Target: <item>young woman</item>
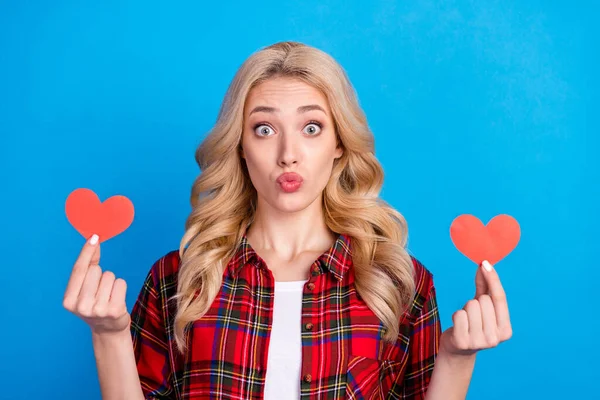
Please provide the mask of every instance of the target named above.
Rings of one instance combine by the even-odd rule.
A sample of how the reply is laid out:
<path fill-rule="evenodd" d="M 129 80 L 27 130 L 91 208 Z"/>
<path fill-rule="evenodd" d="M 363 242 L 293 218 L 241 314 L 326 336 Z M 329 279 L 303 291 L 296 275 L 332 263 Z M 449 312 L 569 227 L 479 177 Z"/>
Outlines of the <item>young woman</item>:
<path fill-rule="evenodd" d="M 465 399 L 478 350 L 495 346 L 512 335 L 505 295 L 495 270 L 487 262 L 476 272 L 476 297 L 453 315 L 453 326 L 441 333 L 432 274 L 405 250 L 407 230 L 403 217 L 378 197 L 384 174 L 374 154 L 373 136 L 345 72 L 330 56 L 314 48 L 294 42 L 282 42 L 255 52 L 240 68 L 229 87 L 215 125 L 196 153 L 201 172 L 192 189 L 192 208 L 179 249 L 164 256 L 153 265 L 130 315 L 125 304 L 126 282 L 99 268 L 100 250 L 95 234 L 84 246 L 76 262 L 64 297 L 64 306 L 90 324 L 103 399 L 428 399 Z"/>

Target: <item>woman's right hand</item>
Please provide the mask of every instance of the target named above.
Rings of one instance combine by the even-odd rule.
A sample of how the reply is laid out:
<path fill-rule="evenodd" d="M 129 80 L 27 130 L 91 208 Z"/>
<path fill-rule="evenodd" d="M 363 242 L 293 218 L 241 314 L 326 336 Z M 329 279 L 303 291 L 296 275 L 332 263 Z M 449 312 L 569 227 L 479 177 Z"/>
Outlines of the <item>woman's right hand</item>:
<path fill-rule="evenodd" d="M 93 333 L 97 334 L 110 333 L 118 333 L 129 329 L 130 317 L 126 305 L 126 282 L 122 279 L 116 279 L 114 273 L 107 271 L 103 272 L 99 265 L 100 255 L 100 245 L 96 234 L 83 246 L 80 254 L 75 263 L 64 295 L 63 306 L 68 310 L 83 319 L 91 328 Z"/>

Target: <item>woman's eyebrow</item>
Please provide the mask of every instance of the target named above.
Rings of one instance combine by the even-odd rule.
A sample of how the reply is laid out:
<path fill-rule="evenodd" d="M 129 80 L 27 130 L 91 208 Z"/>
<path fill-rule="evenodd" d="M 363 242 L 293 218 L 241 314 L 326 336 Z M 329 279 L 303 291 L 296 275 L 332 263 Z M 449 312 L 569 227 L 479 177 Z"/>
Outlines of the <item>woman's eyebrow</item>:
<path fill-rule="evenodd" d="M 321 111 L 327 115 L 326 111 L 319 105 L 315 104 L 302 106 L 297 108 L 297 113 L 304 113 L 310 111 L 316 110 Z M 248 114 L 251 115 L 254 113 L 260 112 L 273 113 L 280 112 L 280 109 L 274 107 L 262 106 L 257 106 Z"/>

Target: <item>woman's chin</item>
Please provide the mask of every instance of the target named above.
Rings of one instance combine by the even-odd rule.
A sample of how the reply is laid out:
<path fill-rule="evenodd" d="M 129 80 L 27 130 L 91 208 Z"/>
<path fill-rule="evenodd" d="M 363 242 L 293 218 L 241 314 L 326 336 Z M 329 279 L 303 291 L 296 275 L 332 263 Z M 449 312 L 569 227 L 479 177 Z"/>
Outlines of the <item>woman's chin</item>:
<path fill-rule="evenodd" d="M 271 206 L 280 212 L 285 213 L 296 213 L 301 212 L 305 210 L 315 203 L 315 199 L 307 198 L 305 194 L 295 193 L 291 195 L 287 194 L 278 196 L 274 201 L 270 202 Z"/>

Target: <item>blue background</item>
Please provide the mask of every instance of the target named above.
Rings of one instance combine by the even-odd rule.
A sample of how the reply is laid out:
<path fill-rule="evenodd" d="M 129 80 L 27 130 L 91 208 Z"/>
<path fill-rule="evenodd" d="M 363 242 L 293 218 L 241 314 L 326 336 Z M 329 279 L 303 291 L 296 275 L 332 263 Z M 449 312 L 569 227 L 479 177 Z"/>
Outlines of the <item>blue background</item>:
<path fill-rule="evenodd" d="M 451 315 L 474 294 L 475 266 L 454 248 L 448 235 L 451 221 L 459 214 L 471 212 L 486 222 L 496 214 L 509 213 L 519 220 L 523 233 L 519 247 L 497 266 L 510 301 L 514 338 L 479 355 L 468 399 L 559 399 L 589 397 L 596 393 L 598 352 L 597 283 L 600 277 L 592 244 L 598 241 L 599 182 L 597 112 L 599 32 L 595 2 L 521 1 L 318 1 L 297 3 L 210 2 L 104 1 L 1 2 L 0 9 L 0 150 L 3 286 L 1 348 L 2 399 L 100 399 L 88 326 L 62 308 L 62 297 L 69 274 L 84 239 L 65 220 L 64 203 L 69 193 L 80 186 L 94 189 L 102 200 L 117 193 L 126 195 L 136 204 L 136 221 L 124 234 L 103 244 L 102 265 L 129 282 L 128 307 L 132 306 L 151 263 L 178 245 L 189 208 L 189 190 L 198 171 L 193 151 L 214 122 L 226 86 L 243 60 L 258 48 L 282 40 L 299 40 L 329 52 L 345 67 L 356 88 L 376 137 L 377 154 L 387 173 L 382 195 L 406 216 L 410 229 L 410 249 L 435 275 L 444 329 L 451 324 Z"/>

